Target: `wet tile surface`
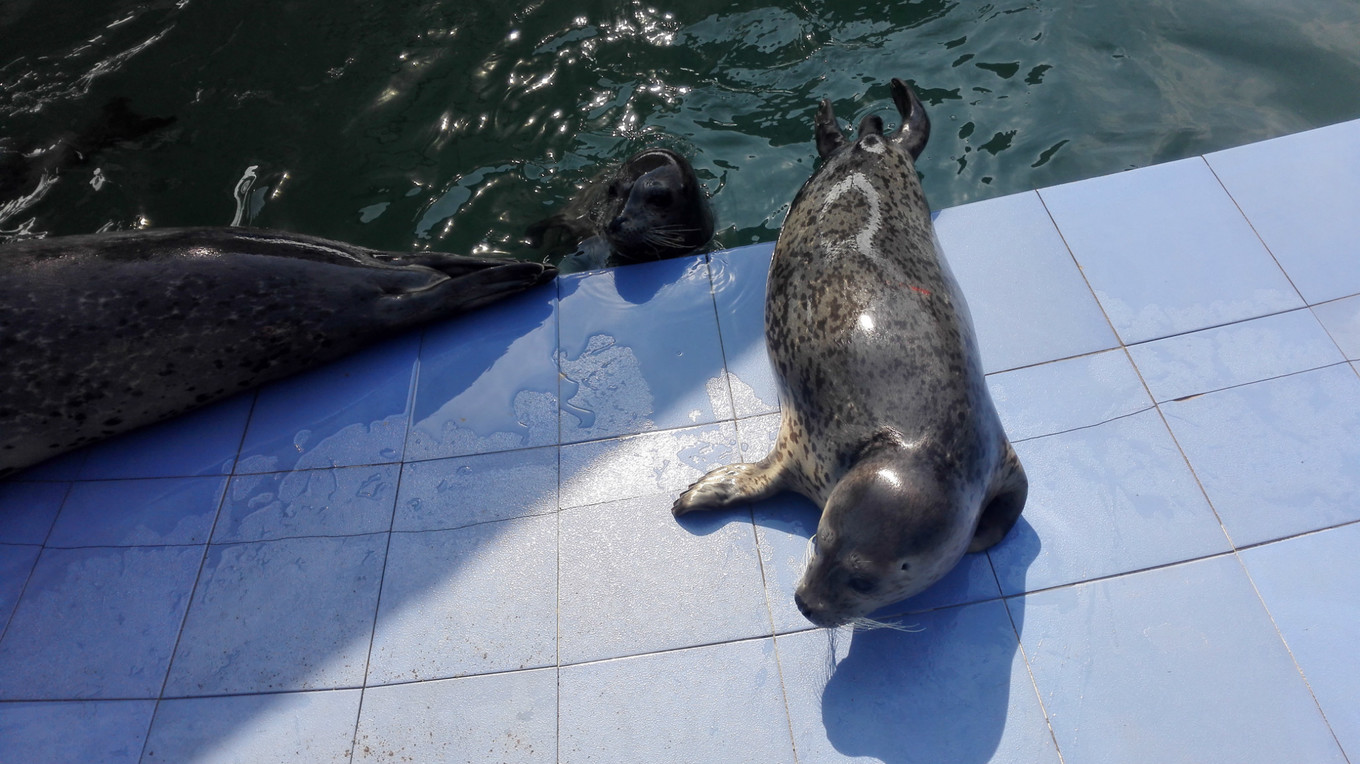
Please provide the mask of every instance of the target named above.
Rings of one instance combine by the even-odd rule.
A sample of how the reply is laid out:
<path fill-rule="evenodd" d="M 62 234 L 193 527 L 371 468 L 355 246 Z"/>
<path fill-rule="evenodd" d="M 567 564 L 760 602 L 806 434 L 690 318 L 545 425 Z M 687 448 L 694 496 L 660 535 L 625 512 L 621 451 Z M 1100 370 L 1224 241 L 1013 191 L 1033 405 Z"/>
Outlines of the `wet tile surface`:
<path fill-rule="evenodd" d="M 672 499 L 712 467 L 763 458 L 779 429 L 778 393 L 764 341 L 763 304 L 771 244 L 564 278 L 485 309 L 387 341 L 342 362 L 0 480 L 0 761 L 932 761 L 982 762 L 1331 761 L 1360 760 L 1359 676 L 1352 656 L 1360 628 L 1351 570 L 1360 510 L 1360 284 L 1355 283 L 1357 184 L 1325 159 L 1353 154 L 1356 123 L 1209 156 L 941 211 L 938 235 L 972 307 L 994 403 L 1030 477 L 1027 510 L 1002 543 L 964 559 L 926 592 L 872 614 L 889 627 L 864 631 L 813 629 L 792 602 L 819 509 L 789 492 L 749 506 L 672 518 Z"/>

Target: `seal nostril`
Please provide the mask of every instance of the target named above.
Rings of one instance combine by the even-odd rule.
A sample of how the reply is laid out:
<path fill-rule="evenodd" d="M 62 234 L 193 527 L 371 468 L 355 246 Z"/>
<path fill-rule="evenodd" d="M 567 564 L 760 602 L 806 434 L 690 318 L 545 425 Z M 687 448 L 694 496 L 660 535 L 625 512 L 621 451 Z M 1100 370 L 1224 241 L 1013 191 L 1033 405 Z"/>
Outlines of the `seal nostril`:
<path fill-rule="evenodd" d="M 794 595 L 794 601 L 797 608 L 802 615 L 807 618 L 811 618 L 811 610 L 800 596 L 796 592 Z"/>

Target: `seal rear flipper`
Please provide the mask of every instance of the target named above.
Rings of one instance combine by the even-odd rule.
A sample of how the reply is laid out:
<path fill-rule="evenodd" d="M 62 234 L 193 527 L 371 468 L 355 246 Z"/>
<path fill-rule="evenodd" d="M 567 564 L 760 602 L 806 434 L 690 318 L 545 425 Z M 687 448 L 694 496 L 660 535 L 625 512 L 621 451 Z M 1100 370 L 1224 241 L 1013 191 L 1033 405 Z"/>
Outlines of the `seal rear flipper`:
<path fill-rule="evenodd" d="M 904 150 L 909 152 L 913 159 L 917 159 L 927 143 L 930 133 L 930 122 L 925 110 L 917 95 L 909 85 L 897 78 L 892 78 L 892 94 L 894 102 L 903 120 L 902 124 L 890 139 Z"/>
<path fill-rule="evenodd" d="M 984 506 L 971 543 L 968 549 L 969 553 L 984 551 L 999 542 L 1017 522 L 1024 507 L 1027 496 L 1028 483 L 1024 469 L 1010 444 L 1005 443 L 1005 453 L 999 470 L 998 481 L 989 500 Z"/>
<path fill-rule="evenodd" d="M 829 100 L 823 99 L 820 103 L 820 107 L 814 121 L 815 127 L 816 144 L 819 156 L 824 159 L 833 153 L 847 142 L 839 127 Z"/>
<path fill-rule="evenodd" d="M 783 490 L 782 469 L 767 458 L 759 463 L 740 463 L 728 465 L 712 470 L 679 496 L 673 504 L 672 513 L 677 517 L 695 510 L 724 508 L 735 504 L 767 498 Z"/>
<path fill-rule="evenodd" d="M 419 321 L 441 316 L 451 316 L 477 308 L 531 288 L 552 279 L 557 274 L 557 269 L 540 263 L 516 261 L 499 261 L 490 266 L 464 275 L 443 279 L 424 288 L 392 295 L 395 306 L 412 311 L 411 320 Z"/>

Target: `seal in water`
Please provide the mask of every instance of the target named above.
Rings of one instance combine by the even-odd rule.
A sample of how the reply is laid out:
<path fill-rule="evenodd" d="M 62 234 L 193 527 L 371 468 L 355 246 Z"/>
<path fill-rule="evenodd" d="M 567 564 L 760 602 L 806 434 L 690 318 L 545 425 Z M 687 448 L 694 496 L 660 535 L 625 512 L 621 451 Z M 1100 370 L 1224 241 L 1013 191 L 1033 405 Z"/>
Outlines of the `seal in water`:
<path fill-rule="evenodd" d="M 829 103 L 823 100 L 816 121 L 816 144 L 824 163 L 797 194 L 777 243 L 769 275 L 765 319 L 768 349 L 780 381 L 782 424 L 772 453 L 759 463 L 730 465 L 710 472 L 675 501 L 674 514 L 764 498 L 788 488 L 806 495 L 823 508 L 811 556 L 795 592 L 795 603 L 808 619 L 821 627 L 867 622 L 866 614 L 921 591 L 944 576 L 966 552 L 984 551 L 1002 538 L 1019 518 L 1028 490 L 1024 471 L 1005 435 L 986 386 L 971 320 L 963 296 L 940 252 L 914 162 L 929 138 L 929 121 L 915 92 L 895 78 L 891 90 L 904 125 L 887 137 L 878 116 L 865 117 L 852 144 L 841 134 Z"/>
<path fill-rule="evenodd" d="M 471 258 L 431 253 L 407 254 L 386 253 L 307 236 L 237 228 L 174 228 L 18 241 L 0 247 L 0 453 L 0 476 L 108 436 L 171 417 L 252 387 L 325 363 L 414 325 L 466 311 L 552 279 L 556 269 L 538 263 Z"/>
<path fill-rule="evenodd" d="M 688 159 L 669 149 L 653 148 L 634 154 L 622 166 L 590 182 L 560 213 L 530 227 L 527 233 L 534 245 L 551 249 L 565 245 L 578 248 L 563 263 L 564 267 L 581 270 L 609 265 L 672 258 L 690 253 L 707 244 L 714 234 L 714 218 L 708 201 Z"/>

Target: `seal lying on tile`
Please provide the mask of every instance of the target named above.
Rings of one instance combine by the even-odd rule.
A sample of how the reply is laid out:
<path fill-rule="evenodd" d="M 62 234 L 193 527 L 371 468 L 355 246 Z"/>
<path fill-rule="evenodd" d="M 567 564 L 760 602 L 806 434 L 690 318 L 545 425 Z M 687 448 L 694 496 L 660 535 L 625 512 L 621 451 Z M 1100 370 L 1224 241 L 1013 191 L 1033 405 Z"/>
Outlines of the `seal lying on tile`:
<path fill-rule="evenodd" d="M 536 263 L 469 258 L 432 253 L 408 254 L 385 253 L 307 236 L 238 228 L 182 228 L 26 240 L 0 246 L 0 428 L 0 476 L 117 433 L 159 421 L 241 391 L 332 360 L 418 324 L 469 310 L 552 279 L 556 269 Z"/>
<path fill-rule="evenodd" d="M 774 449 L 762 462 L 721 467 L 699 480 L 674 503 L 675 514 L 764 498 L 786 489 L 803 493 L 823 508 L 811 556 L 795 592 L 795 603 L 809 620 L 824 627 L 853 623 L 881 607 L 920 592 L 943 577 L 966 552 L 984 550 L 999 541 L 1018 519 L 1028 491 L 1025 473 L 1005 435 L 986 386 L 974 332 L 964 298 L 938 248 L 927 204 L 913 163 L 927 142 L 930 123 L 916 94 L 896 78 L 891 89 L 904 125 L 886 137 L 878 116 L 865 117 L 852 144 L 841 133 L 827 100 L 816 117 L 816 142 L 823 164 L 797 194 L 776 246 L 769 275 L 765 318 L 767 343 L 780 383 L 782 422 Z"/>
<path fill-rule="evenodd" d="M 535 246 L 551 248 L 564 244 L 578 248 L 560 264 L 567 270 L 583 270 L 620 264 L 671 258 L 691 253 L 708 243 L 715 231 L 712 210 L 691 164 L 681 155 L 668 149 L 652 148 L 633 155 L 624 164 L 588 184 L 567 205 L 562 212 L 530 227 L 528 233 Z"/>

